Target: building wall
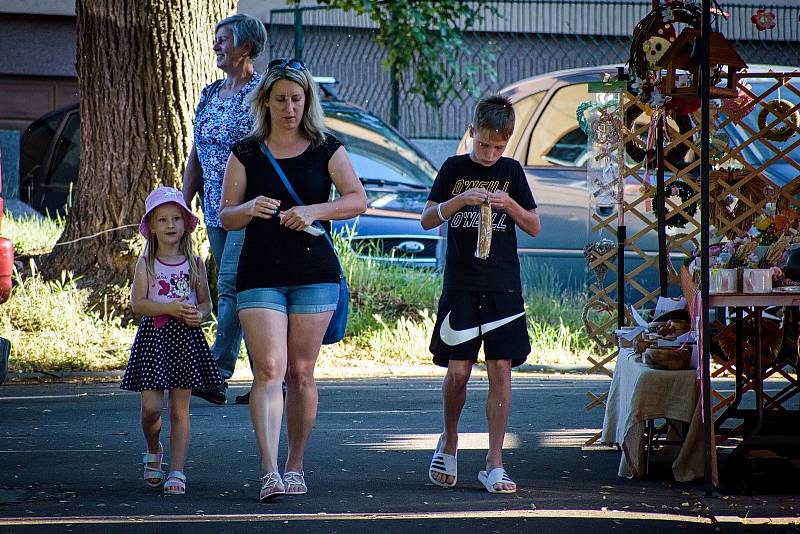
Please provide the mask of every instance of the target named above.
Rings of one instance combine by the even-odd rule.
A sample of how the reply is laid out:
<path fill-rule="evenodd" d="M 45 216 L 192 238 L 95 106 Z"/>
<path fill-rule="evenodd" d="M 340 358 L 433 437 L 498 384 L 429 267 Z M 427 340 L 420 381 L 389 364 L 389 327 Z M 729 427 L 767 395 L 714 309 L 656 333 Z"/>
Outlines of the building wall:
<path fill-rule="evenodd" d="M 48 112 L 78 100 L 78 91 L 75 67 L 76 40 L 75 31 L 75 16 L 61 15 L 12 14 L 0 15 L 0 50 L 4 51 L 0 56 L 0 129 L 10 129 L 22 131 L 34 119 Z"/>

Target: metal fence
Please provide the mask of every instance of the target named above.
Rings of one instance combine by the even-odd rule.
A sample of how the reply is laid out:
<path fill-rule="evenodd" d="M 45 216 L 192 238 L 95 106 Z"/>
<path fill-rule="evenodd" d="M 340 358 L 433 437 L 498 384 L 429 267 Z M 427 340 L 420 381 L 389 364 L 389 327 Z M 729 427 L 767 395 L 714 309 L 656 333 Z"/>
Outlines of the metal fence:
<path fill-rule="evenodd" d="M 494 0 L 474 3 L 477 9 L 495 8 L 497 15 L 488 15 L 482 24 L 466 33 L 462 61 L 474 61 L 489 54 L 495 73 L 478 71 L 477 80 L 482 94 L 492 92 L 521 79 L 550 71 L 595 65 L 620 64 L 627 60 L 632 29 L 651 9 L 651 1 L 525 0 Z M 315 7 L 271 11 L 269 32 L 271 57 L 303 56 L 315 75 L 333 76 L 338 80 L 341 98 L 360 104 L 386 120 L 390 120 L 392 93 L 388 72 L 381 67 L 387 53 L 375 41 L 376 28 L 368 16 L 358 16 L 336 9 Z M 719 30 L 734 42 L 740 54 L 750 64 L 800 65 L 800 2 L 795 5 L 742 4 L 722 7 L 730 15 L 727 20 L 719 19 Z M 414 72 L 406 72 L 400 88 L 399 128 L 406 136 L 421 138 L 457 138 L 462 135 L 476 101 L 475 97 L 465 94 L 448 100 L 441 107 L 430 108 L 417 96 L 406 98 L 405 90 Z M 751 15 L 761 7 L 776 13 L 776 27 L 760 33 L 751 21 Z"/>

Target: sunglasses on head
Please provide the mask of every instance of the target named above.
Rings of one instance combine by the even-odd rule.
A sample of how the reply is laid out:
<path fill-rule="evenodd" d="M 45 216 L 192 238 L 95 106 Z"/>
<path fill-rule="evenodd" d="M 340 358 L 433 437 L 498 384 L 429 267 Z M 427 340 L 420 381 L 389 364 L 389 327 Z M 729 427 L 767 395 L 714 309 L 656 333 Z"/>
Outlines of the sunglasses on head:
<path fill-rule="evenodd" d="M 285 71 L 286 67 L 298 70 L 308 70 L 304 62 L 298 59 L 290 58 L 279 58 L 277 59 L 271 60 L 268 64 L 267 70 L 272 70 L 276 69 Z"/>

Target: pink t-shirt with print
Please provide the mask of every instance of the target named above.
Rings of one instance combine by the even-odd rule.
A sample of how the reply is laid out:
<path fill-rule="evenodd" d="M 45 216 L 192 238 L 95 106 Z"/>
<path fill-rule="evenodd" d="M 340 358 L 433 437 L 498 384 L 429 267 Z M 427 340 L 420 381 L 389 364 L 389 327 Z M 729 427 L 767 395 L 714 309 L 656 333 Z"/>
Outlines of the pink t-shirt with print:
<path fill-rule="evenodd" d="M 188 258 L 177 264 L 165 263 L 156 256 L 154 263 L 155 279 L 149 278 L 148 298 L 154 302 L 169 303 L 184 296 L 187 303 L 197 305 L 196 293 L 191 286 L 190 279 Z M 154 324 L 157 329 L 165 324 L 171 319 L 169 315 L 154 316 Z"/>

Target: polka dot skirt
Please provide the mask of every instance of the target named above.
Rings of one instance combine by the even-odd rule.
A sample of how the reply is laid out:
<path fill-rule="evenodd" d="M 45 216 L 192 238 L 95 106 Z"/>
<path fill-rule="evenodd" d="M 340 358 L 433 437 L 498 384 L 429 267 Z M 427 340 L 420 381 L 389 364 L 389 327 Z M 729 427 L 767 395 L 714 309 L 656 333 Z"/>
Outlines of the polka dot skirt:
<path fill-rule="evenodd" d="M 200 328 L 192 328 L 175 319 L 170 319 L 166 325 L 156 329 L 152 317 L 146 316 L 142 318 L 133 344 L 128 364 L 120 388 L 132 391 L 204 388 L 222 383 L 222 379 L 207 343 Z"/>

